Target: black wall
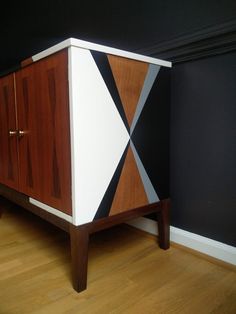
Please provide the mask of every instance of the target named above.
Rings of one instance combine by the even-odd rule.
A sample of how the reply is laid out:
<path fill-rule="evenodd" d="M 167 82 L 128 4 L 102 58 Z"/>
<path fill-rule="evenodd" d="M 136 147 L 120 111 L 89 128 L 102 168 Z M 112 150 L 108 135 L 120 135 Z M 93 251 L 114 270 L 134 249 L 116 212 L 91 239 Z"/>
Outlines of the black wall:
<path fill-rule="evenodd" d="M 236 229 L 235 225 L 236 219 L 236 52 L 179 64 L 173 67 L 172 76 L 171 137 L 171 194 L 173 207 L 172 212 L 172 225 L 232 245 L 236 246 Z"/>
<path fill-rule="evenodd" d="M 18 64 L 24 59 L 68 37 L 74 37 L 133 51 L 172 39 L 184 34 L 190 34 L 198 30 L 236 18 L 236 0 L 183 0 L 179 1 L 173 0 L 122 0 L 118 1 L 110 0 L 91 1 L 85 0 L 41 0 L 36 2 L 32 1 L 5 1 L 0 12 L 0 37 L 1 41 L 0 58 L 0 73 Z"/>

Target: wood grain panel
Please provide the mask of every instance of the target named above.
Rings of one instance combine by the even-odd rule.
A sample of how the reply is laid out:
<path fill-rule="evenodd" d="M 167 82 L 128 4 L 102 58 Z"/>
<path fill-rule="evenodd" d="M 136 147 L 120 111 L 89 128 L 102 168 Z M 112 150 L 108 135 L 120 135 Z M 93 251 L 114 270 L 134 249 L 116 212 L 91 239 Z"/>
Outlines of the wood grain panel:
<path fill-rule="evenodd" d="M 149 64 L 144 62 L 129 59 L 112 55 L 108 55 L 109 62 L 117 87 L 120 96 L 126 115 L 130 127 L 132 122 L 140 95 L 143 85 L 148 69 Z"/>
<path fill-rule="evenodd" d="M 37 100 L 36 93 L 37 86 L 35 84 L 35 67 L 32 65 L 16 72 L 16 90 L 17 106 L 18 124 L 19 130 L 25 131 L 25 135 L 19 139 L 18 143 L 19 151 L 19 191 L 27 195 L 38 199 L 42 194 L 40 190 L 39 177 L 42 170 L 40 160 L 40 148 L 38 144 L 38 140 L 40 135 L 40 129 L 36 121 L 38 120 Z"/>
<path fill-rule="evenodd" d="M 11 74 L 5 77 L 0 78 L 0 182 L 10 187 L 17 189 L 18 187 L 18 164 L 17 141 L 17 135 L 9 136 L 9 132 L 11 131 L 15 132 L 17 128 L 16 111 L 15 99 L 14 82 L 14 74 Z"/>
<path fill-rule="evenodd" d="M 123 169 L 122 170 L 120 178 L 114 198 L 110 212 L 110 215 L 112 215 L 129 210 L 135 208 L 143 206 L 148 204 L 148 201 L 144 187 L 141 179 L 139 173 L 131 148 L 129 147 Z"/>
<path fill-rule="evenodd" d="M 71 176 L 70 153 L 70 138 L 69 115 L 68 75 L 68 64 L 67 49 L 41 60 L 35 63 L 36 71 L 36 79 L 37 89 L 36 93 L 38 102 L 38 116 L 37 123 L 40 130 L 40 135 L 38 144 L 40 148 L 40 161 L 42 169 L 40 176 L 40 181 L 42 192 L 40 201 L 64 212 L 68 214 L 72 214 L 71 195 Z"/>

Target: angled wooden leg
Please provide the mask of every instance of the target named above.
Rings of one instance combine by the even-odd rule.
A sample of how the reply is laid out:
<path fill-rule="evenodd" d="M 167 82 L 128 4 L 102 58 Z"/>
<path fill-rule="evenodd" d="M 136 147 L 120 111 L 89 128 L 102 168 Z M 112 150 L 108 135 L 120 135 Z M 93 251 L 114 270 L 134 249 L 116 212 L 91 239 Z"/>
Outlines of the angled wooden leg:
<path fill-rule="evenodd" d="M 158 224 L 159 240 L 159 244 L 160 248 L 165 249 L 165 250 L 169 248 L 170 244 L 170 229 L 169 216 L 170 200 L 168 199 L 161 201 L 161 209 L 157 214 Z"/>
<path fill-rule="evenodd" d="M 78 292 L 80 292 L 86 289 L 87 285 L 87 273 L 88 255 L 88 251 L 89 237 L 88 228 L 84 226 L 77 226 L 77 227 L 71 224 L 70 227 L 71 254 L 72 260 L 72 276 L 73 288 Z"/>

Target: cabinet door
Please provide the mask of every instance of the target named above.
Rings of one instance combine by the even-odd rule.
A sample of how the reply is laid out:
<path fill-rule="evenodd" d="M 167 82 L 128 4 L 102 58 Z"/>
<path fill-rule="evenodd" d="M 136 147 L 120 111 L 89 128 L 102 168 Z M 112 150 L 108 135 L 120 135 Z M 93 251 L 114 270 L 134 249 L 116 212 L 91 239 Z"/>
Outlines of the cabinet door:
<path fill-rule="evenodd" d="M 36 91 L 38 111 L 38 117 L 35 121 L 39 133 L 38 142 L 38 156 L 41 169 L 40 174 L 40 183 L 42 192 L 41 201 L 68 214 L 71 214 L 71 174 L 70 149 L 69 105 L 68 80 L 68 62 L 67 49 L 58 53 L 41 60 L 35 64 L 36 70 Z"/>
<path fill-rule="evenodd" d="M 17 141 L 17 131 L 16 108 L 15 103 L 14 80 L 14 74 L 11 74 L 5 77 L 0 78 L 0 182 L 14 189 L 18 189 L 18 164 Z"/>
<path fill-rule="evenodd" d="M 39 182 L 39 174 L 41 171 L 41 166 L 39 158 L 38 145 L 37 145 L 40 134 L 40 126 L 35 122 L 38 118 L 36 93 L 35 78 L 35 66 L 31 65 L 21 70 L 16 73 L 16 91 L 17 107 L 18 127 L 20 132 L 23 132 L 19 137 L 18 143 L 19 153 L 19 191 L 27 195 L 39 199 L 41 194 Z"/>

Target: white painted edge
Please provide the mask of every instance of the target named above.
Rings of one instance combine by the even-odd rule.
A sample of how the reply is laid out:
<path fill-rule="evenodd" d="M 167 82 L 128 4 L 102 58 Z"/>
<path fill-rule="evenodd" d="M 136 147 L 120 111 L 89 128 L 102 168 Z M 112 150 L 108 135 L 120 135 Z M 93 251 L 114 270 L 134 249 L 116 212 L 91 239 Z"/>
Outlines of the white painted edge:
<path fill-rule="evenodd" d="M 236 265 L 236 247 L 231 246 L 199 235 L 171 226 L 170 229 L 170 239 L 171 241 L 182 245 L 213 257 L 224 261 L 231 264 Z M 140 217 L 127 222 L 127 224 L 147 232 L 156 236 L 158 233 L 157 223 L 153 220 L 144 217 Z"/>
<path fill-rule="evenodd" d="M 69 104 L 70 124 L 70 128 L 71 158 L 71 178 L 72 208 L 72 222 L 74 225 L 78 225 L 77 217 L 75 207 L 76 209 L 76 200 L 75 198 L 76 194 L 75 185 L 76 180 L 75 175 L 76 171 L 75 170 L 75 148 L 74 144 L 75 140 L 75 125 L 74 120 L 75 116 L 74 109 L 74 93 L 73 84 L 72 61 L 73 63 L 72 56 L 72 51 L 71 47 L 69 47 L 68 52 L 68 74 L 69 94 Z"/>
<path fill-rule="evenodd" d="M 48 212 L 71 223 L 72 223 L 72 218 L 71 216 L 64 213 L 54 208 L 47 205 L 32 198 L 29 198 L 29 202 L 34 205 L 38 207 L 43 209 Z"/>
<path fill-rule="evenodd" d="M 37 61 L 50 55 L 63 49 L 73 46 L 80 48 L 98 51 L 123 57 L 136 60 L 145 62 L 162 66 L 167 67 L 172 67 L 172 63 L 171 62 L 138 54 L 131 52 L 110 47 L 81 40 L 73 38 L 69 38 L 43 51 L 32 56 L 33 61 Z"/>

